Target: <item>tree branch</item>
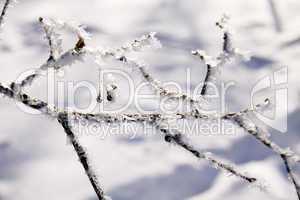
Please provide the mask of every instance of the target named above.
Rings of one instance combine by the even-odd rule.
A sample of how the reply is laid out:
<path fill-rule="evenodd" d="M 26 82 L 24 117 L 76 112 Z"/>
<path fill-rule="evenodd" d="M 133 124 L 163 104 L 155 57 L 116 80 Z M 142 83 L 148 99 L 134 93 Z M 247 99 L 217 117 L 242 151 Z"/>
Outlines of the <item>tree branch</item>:
<path fill-rule="evenodd" d="M 271 13 L 274 23 L 275 30 L 279 33 L 283 31 L 282 24 L 278 11 L 278 10 L 274 1 L 275 0 L 268 0 L 268 2 L 270 9 Z"/>
<path fill-rule="evenodd" d="M 235 123 L 245 130 L 248 133 L 253 136 L 260 142 L 268 148 L 272 150 L 272 151 L 280 156 L 284 156 L 294 161 L 295 162 L 300 162 L 300 157 L 295 153 L 289 149 L 284 149 L 268 138 L 268 133 L 266 133 L 257 126 L 250 120 L 246 118 L 245 118 L 244 114 L 240 113 L 231 113 L 229 114 L 224 115 L 226 116 L 221 117 L 226 120 L 229 120 Z"/>
<path fill-rule="evenodd" d="M 159 130 L 164 134 L 166 142 L 175 144 L 181 147 L 192 154 L 194 156 L 200 159 L 203 159 L 209 162 L 213 167 L 217 169 L 221 169 L 242 179 L 248 182 L 249 183 L 253 183 L 257 181 L 257 179 L 252 177 L 250 177 L 243 173 L 238 171 L 234 166 L 223 162 L 212 156 L 212 154 L 208 152 L 202 152 L 198 150 L 187 141 L 187 138 L 183 138 L 185 137 L 177 130 L 172 130 L 163 127 L 158 123 L 154 123 L 158 129 Z M 174 132 L 176 133 L 171 133 Z"/>
<path fill-rule="evenodd" d="M 288 160 L 288 157 L 284 155 L 281 155 L 281 157 L 284 163 L 284 165 L 288 174 L 288 176 L 293 184 L 295 188 L 298 198 L 300 200 L 300 187 L 297 181 L 295 176 L 292 171 L 291 167 Z"/>
<path fill-rule="evenodd" d="M 4 23 L 4 19 L 7 12 L 9 6 L 12 0 L 6 0 L 3 7 L 0 17 L 0 29 L 2 27 Z"/>
<path fill-rule="evenodd" d="M 79 142 L 78 138 L 75 136 L 71 129 L 68 118 L 68 114 L 66 113 L 60 113 L 58 116 L 58 121 L 62 126 L 63 127 L 65 132 L 70 140 L 85 171 L 85 172 L 89 179 L 97 196 L 99 200 L 104 200 L 106 199 L 103 191 L 101 187 L 96 174 L 94 170 L 93 169 L 85 149 L 83 147 Z"/>
<path fill-rule="evenodd" d="M 273 142 L 268 138 L 268 133 L 264 133 L 264 131 L 260 129 L 253 123 L 248 119 L 247 119 L 243 116 L 247 110 L 246 111 L 238 113 L 236 113 L 228 114 L 222 117 L 225 119 L 230 120 L 234 122 L 244 129 L 246 132 L 253 136 L 260 142 L 275 153 L 280 156 L 280 157 L 283 161 L 285 167 L 288 174 L 288 176 L 291 180 L 294 186 L 297 193 L 298 199 L 300 200 L 300 188 L 293 173 L 288 160 L 290 159 L 294 162 L 300 162 L 300 157 L 295 153 L 289 149 L 284 149 L 280 147 L 280 146 Z"/>

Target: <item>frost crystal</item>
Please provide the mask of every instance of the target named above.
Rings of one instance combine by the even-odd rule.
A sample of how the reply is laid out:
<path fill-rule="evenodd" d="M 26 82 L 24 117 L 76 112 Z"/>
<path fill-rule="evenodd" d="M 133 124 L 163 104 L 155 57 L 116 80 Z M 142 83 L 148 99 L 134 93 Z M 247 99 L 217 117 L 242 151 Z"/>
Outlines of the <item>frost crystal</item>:
<path fill-rule="evenodd" d="M 104 196 L 104 200 L 111 200 L 113 199 L 109 196 Z"/>
<path fill-rule="evenodd" d="M 156 48 L 161 48 L 162 45 L 161 45 L 160 41 L 156 38 L 156 34 L 155 32 L 151 32 L 150 34 L 144 35 L 140 38 L 135 40 L 128 46 L 129 48 L 129 50 L 138 51 L 143 50 L 147 48 L 153 48 L 158 49 Z"/>
<path fill-rule="evenodd" d="M 108 74 L 106 77 L 106 93 L 107 97 L 106 95 L 107 100 L 111 102 L 115 101 L 116 97 L 116 91 L 118 87 L 116 83 L 116 79 L 115 78 L 112 74 Z"/>
<path fill-rule="evenodd" d="M 216 60 L 212 57 L 206 54 L 206 52 L 202 50 L 195 50 L 191 52 L 191 54 L 200 58 L 206 65 L 210 65 L 212 67 L 216 67 L 218 64 Z"/>
<path fill-rule="evenodd" d="M 259 180 L 261 181 L 257 181 L 252 184 L 249 185 L 249 188 L 257 189 L 263 192 L 268 193 L 269 191 L 268 192 L 269 184 L 264 180 Z"/>
<path fill-rule="evenodd" d="M 50 19 L 51 21 L 52 26 L 53 26 L 58 30 L 68 30 L 74 33 L 79 37 L 77 38 L 83 38 L 81 39 L 87 40 L 91 38 L 90 32 L 89 34 L 84 28 L 84 26 L 75 21 L 69 21 L 65 22 L 61 20 L 58 20 Z"/>

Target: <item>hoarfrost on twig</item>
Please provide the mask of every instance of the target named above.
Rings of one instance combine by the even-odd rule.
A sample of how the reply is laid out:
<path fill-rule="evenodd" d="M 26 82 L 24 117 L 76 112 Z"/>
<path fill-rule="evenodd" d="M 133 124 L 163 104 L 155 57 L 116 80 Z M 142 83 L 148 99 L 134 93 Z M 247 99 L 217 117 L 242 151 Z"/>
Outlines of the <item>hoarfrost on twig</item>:
<path fill-rule="evenodd" d="M 254 183 L 257 179 L 249 176 L 243 173 L 238 171 L 233 165 L 225 163 L 221 161 L 215 157 L 209 152 L 202 152 L 198 150 L 190 144 L 189 143 L 185 137 L 177 130 L 172 130 L 172 133 L 170 130 L 163 127 L 162 128 L 160 124 L 157 124 L 157 128 L 163 133 L 164 133 L 164 137 L 166 142 L 175 144 L 181 147 L 191 153 L 196 157 L 200 159 L 204 159 L 210 163 L 212 167 L 218 170 L 223 170 L 244 180 L 250 183 Z"/>
<path fill-rule="evenodd" d="M 58 118 L 59 123 L 61 124 L 64 129 L 64 130 L 73 146 L 84 169 L 90 181 L 99 200 L 104 200 L 108 198 L 105 198 L 104 192 L 101 187 L 97 176 L 93 168 L 90 160 L 85 149 L 80 143 L 78 139 L 73 132 L 70 125 L 67 113 L 59 113 Z"/>
<path fill-rule="evenodd" d="M 17 0 L 5 0 L 0 16 L 0 29 L 2 28 L 5 22 L 5 18 L 9 7 L 11 7 L 13 3 L 17 3 Z"/>
<path fill-rule="evenodd" d="M 202 113 L 195 109 L 190 112 L 183 113 L 179 112 L 169 116 L 162 113 L 141 114 L 137 113 L 130 114 L 122 113 L 108 114 L 110 113 L 96 113 L 98 114 L 76 112 L 72 109 L 60 110 L 54 106 L 50 106 L 47 102 L 31 97 L 22 91 L 23 87 L 32 83 L 45 69 L 52 68 L 59 70 L 78 61 L 83 61 L 84 56 L 88 54 L 94 56 L 96 60 L 106 61 L 106 59 L 111 59 L 119 62 L 127 67 L 137 69 L 145 80 L 151 84 L 158 94 L 162 97 L 189 102 L 193 106 L 201 104 L 203 99 L 195 99 L 184 93 L 172 92 L 166 89 L 161 82 L 153 77 L 148 71 L 148 66 L 143 62 L 130 58 L 127 54 L 131 52 L 138 52 L 150 48 L 160 48 L 161 44 L 156 37 L 156 33 L 152 32 L 130 42 L 118 48 L 112 49 L 86 47 L 86 40 L 90 39 L 90 35 L 85 31 L 83 26 L 75 22 L 66 22 L 51 19 L 47 20 L 40 18 L 40 22 L 44 29 L 50 50 L 50 55 L 47 61 L 38 68 L 35 72 L 19 82 L 12 82 L 9 87 L 5 87 L 0 82 L 0 94 L 17 101 L 50 117 L 58 119 L 73 146 L 84 169 L 97 195 L 99 200 L 109 200 L 109 196 L 105 196 L 85 149 L 79 142 L 78 138 L 74 135 L 70 121 L 88 120 L 88 122 L 103 123 L 121 123 L 125 122 L 134 123 L 146 123 L 150 124 L 159 130 L 164 136 L 165 141 L 179 146 L 196 157 L 207 161 L 216 169 L 223 170 L 250 183 L 258 183 L 257 179 L 249 176 L 245 173 L 240 172 L 234 165 L 226 163 L 209 152 L 200 151 L 190 143 L 179 130 L 166 128 L 163 125 L 175 119 L 199 119 L 211 120 L 216 118 L 216 116 L 211 116 Z M 263 111 L 271 106 L 271 102 L 267 99 L 263 104 L 259 104 L 253 108 L 234 113 L 227 113 L 222 116 L 217 116 L 219 119 L 228 120 L 233 121 L 256 139 L 279 155 L 283 161 L 288 174 L 297 192 L 298 198 L 300 199 L 299 186 L 293 173 L 289 161 L 300 162 L 299 156 L 289 149 L 284 149 L 269 139 L 269 135 L 259 128 L 248 116 L 249 112 L 259 111 Z M 205 95 L 207 91 L 207 83 L 214 80 L 215 70 L 222 66 L 236 57 L 248 57 L 245 53 L 234 47 L 232 37 L 232 31 L 228 25 L 229 17 L 225 14 L 216 25 L 222 30 L 223 36 L 223 45 L 222 52 L 216 57 L 211 57 L 201 50 L 192 51 L 193 55 L 198 57 L 204 62 L 207 67 L 207 72 L 201 94 Z M 58 31 L 64 29 L 74 32 L 78 39 L 74 47 L 62 53 L 61 46 L 61 40 Z M 117 87 L 115 81 L 110 77 L 106 85 L 107 100 L 115 100 L 115 91 Z M 0 18 L 0 25 L 3 24 L 3 20 L 7 9 L 11 1 L 6 0 Z"/>

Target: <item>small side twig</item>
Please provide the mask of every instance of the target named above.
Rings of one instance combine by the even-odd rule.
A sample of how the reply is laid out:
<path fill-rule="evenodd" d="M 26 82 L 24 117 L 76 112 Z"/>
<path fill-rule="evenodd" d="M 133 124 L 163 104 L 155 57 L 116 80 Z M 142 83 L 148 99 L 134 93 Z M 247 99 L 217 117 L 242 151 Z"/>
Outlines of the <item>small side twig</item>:
<path fill-rule="evenodd" d="M 86 53 L 93 55 L 101 59 L 110 59 L 121 62 L 123 64 L 127 67 L 131 67 L 138 70 L 140 74 L 159 95 L 165 97 L 175 100 L 179 101 L 183 101 L 188 103 L 193 106 L 201 103 L 205 99 L 196 99 L 192 97 L 186 93 L 182 92 L 172 92 L 162 85 L 160 81 L 154 78 L 151 73 L 149 73 L 147 69 L 148 67 L 144 62 L 140 62 L 130 58 L 126 56 L 126 53 L 133 52 L 138 52 L 148 48 L 158 48 L 162 47 L 160 43 L 153 32 L 148 34 L 144 35 L 140 38 L 134 40 L 125 45 L 124 45 L 119 48 L 111 49 L 107 49 L 97 48 L 99 49 L 87 48 L 85 49 Z"/>
<path fill-rule="evenodd" d="M 26 86 L 29 85 L 40 76 L 41 72 L 50 68 L 53 68 L 57 70 L 62 68 L 65 66 L 70 65 L 74 63 L 79 60 L 82 60 L 82 57 L 86 52 L 82 50 L 85 46 L 85 39 L 89 37 L 87 32 L 84 31 L 82 27 L 78 26 L 70 25 L 66 22 L 62 24 L 58 23 L 53 20 L 48 24 L 45 23 L 43 18 L 40 17 L 39 20 L 43 27 L 46 34 L 46 38 L 47 38 L 50 49 L 50 55 L 46 62 L 36 69 L 34 73 L 26 77 L 18 83 L 15 83 L 16 88 L 20 90 L 21 89 Z M 54 55 L 56 51 L 60 51 L 61 45 L 59 40 L 54 42 L 57 36 L 53 29 L 69 29 L 76 34 L 78 39 L 74 47 L 66 51 L 57 57 Z"/>
<path fill-rule="evenodd" d="M 213 61 L 213 58 L 207 55 L 206 54 L 204 51 L 200 50 L 196 50 L 191 52 L 191 54 L 194 56 L 199 57 L 200 60 L 204 62 L 207 68 L 207 70 L 204 81 L 200 94 L 203 96 L 207 94 L 208 84 L 212 81 L 214 74 L 216 66 L 212 66 L 215 61 Z"/>
<path fill-rule="evenodd" d="M 201 95 L 205 95 L 207 90 L 208 82 L 212 73 L 212 69 L 210 65 L 208 63 L 207 67 L 207 71 L 204 82 L 203 86 L 201 90 Z"/>
<path fill-rule="evenodd" d="M 192 154 L 199 159 L 203 159 L 209 161 L 214 168 L 221 169 L 244 180 L 248 182 L 249 183 L 253 183 L 257 181 L 257 179 L 252 177 L 247 176 L 247 175 L 240 172 L 233 166 L 224 162 L 219 160 L 211 155 L 211 153 L 207 152 L 202 152 L 198 150 L 186 141 L 186 138 L 177 130 L 172 130 L 172 132 L 176 132 L 175 134 L 171 133 L 171 131 L 170 130 L 163 127 L 159 124 L 157 124 L 157 128 L 164 134 L 166 142 L 175 144 L 181 147 Z"/>
<path fill-rule="evenodd" d="M 270 149 L 278 155 L 279 155 L 283 162 L 289 177 L 291 180 L 294 186 L 297 193 L 298 199 L 300 200 L 300 188 L 293 173 L 288 160 L 290 159 L 294 162 L 300 162 L 300 157 L 295 153 L 289 149 L 284 149 L 268 138 L 268 133 L 265 133 L 260 129 L 253 123 L 244 117 L 244 114 L 248 112 L 248 110 L 246 110 L 239 113 L 234 113 L 223 116 L 223 119 L 231 120 L 237 124 L 241 127 L 248 133 L 253 136 L 260 142 L 268 148 Z"/>
<path fill-rule="evenodd" d="M 50 30 L 50 26 L 49 28 L 44 22 L 44 20 L 41 16 L 39 19 L 39 21 L 41 24 L 45 33 L 46 37 L 46 38 L 48 41 L 49 48 L 50 54 L 48 60 L 54 60 L 55 58 L 55 49 L 51 36 L 52 38 L 51 33 L 52 35 L 52 30 Z"/>
<path fill-rule="evenodd" d="M 201 90 L 201 94 L 202 96 L 206 95 L 209 83 L 213 83 L 216 79 L 217 71 L 218 73 L 218 68 L 222 67 L 236 57 L 241 57 L 246 60 L 249 59 L 247 53 L 248 52 L 243 52 L 239 49 L 234 46 L 233 43 L 233 36 L 232 31 L 229 25 L 230 16 L 224 15 L 223 16 L 216 24 L 217 27 L 222 31 L 223 37 L 222 50 L 219 54 L 218 56 L 214 57 L 207 55 L 205 51 L 197 49 L 192 51 L 191 54 L 199 59 L 206 64 L 207 70 L 203 85 Z"/>

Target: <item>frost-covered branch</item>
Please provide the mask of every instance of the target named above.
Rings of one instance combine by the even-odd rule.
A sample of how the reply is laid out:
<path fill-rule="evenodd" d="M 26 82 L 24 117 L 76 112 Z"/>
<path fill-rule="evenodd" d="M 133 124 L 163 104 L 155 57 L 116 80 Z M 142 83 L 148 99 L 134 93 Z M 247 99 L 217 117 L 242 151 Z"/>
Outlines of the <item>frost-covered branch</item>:
<path fill-rule="evenodd" d="M 225 15 L 223 15 L 223 16 L 216 24 L 217 27 L 222 31 L 223 35 L 223 43 L 222 52 L 216 57 L 214 57 L 207 55 L 205 51 L 201 50 L 195 50 L 191 52 L 192 55 L 199 58 L 205 64 L 207 68 L 207 72 L 204 81 L 202 88 L 201 93 L 202 96 L 206 94 L 207 92 L 208 84 L 211 83 L 215 82 L 216 78 L 216 74 L 220 67 L 224 66 L 226 64 L 236 57 L 240 57 L 246 60 L 250 58 L 247 52 L 243 52 L 237 48 L 233 46 L 233 32 L 231 29 L 229 25 L 229 20 L 230 20 L 229 16 Z"/>
<path fill-rule="evenodd" d="M 167 89 L 168 88 L 163 87 L 159 80 L 155 79 L 146 69 L 146 66 L 144 65 L 138 65 L 138 69 L 140 70 L 141 74 L 147 82 L 151 83 L 150 84 L 160 96 L 167 97 L 171 99 L 184 101 L 190 103 L 193 107 L 195 104 L 199 104 L 204 101 L 202 100 L 204 99 L 195 99 L 187 94 L 186 93 L 172 92 Z"/>
<path fill-rule="evenodd" d="M 244 129 L 246 132 L 253 136 L 260 142 L 277 154 L 278 154 L 283 161 L 284 164 L 289 177 L 291 180 L 296 190 L 298 198 L 300 200 L 300 188 L 293 173 L 289 163 L 289 159 L 290 161 L 299 163 L 300 161 L 300 157 L 289 148 L 284 149 L 269 139 L 269 134 L 265 132 L 256 125 L 248 118 L 247 119 L 246 114 L 253 110 L 250 110 L 246 109 L 246 110 L 238 113 L 234 113 L 226 114 L 223 118 L 223 119 L 230 120 L 234 122 Z"/>
<path fill-rule="evenodd" d="M 0 83 L 0 93 L 8 97 L 19 101 L 28 106 L 32 108 L 40 111 L 45 114 L 53 116 L 56 116 L 59 122 L 62 126 L 64 128 L 65 132 L 70 140 L 78 156 L 80 161 L 83 166 L 88 177 L 96 193 L 99 200 L 104 200 L 108 199 L 106 198 L 98 180 L 96 174 L 92 168 L 90 161 L 85 150 L 80 144 L 77 137 L 74 134 L 71 129 L 71 127 L 68 118 L 68 113 L 65 112 L 57 113 L 56 109 L 51 111 L 49 107 L 48 108 L 48 104 L 40 100 L 31 98 L 27 95 L 20 92 L 16 93 L 16 92 L 8 88 L 3 86 Z"/>
<path fill-rule="evenodd" d="M 205 64 L 207 68 L 207 70 L 204 81 L 200 94 L 203 96 L 207 93 L 208 84 L 214 80 L 215 70 L 216 72 L 216 66 L 213 66 L 213 60 L 210 56 L 206 55 L 206 53 L 204 51 L 200 50 L 195 50 L 197 51 L 192 51 L 192 55 L 199 57 Z"/>
<path fill-rule="evenodd" d="M 285 149 L 281 147 L 274 142 L 269 139 L 269 134 L 260 128 L 247 117 L 247 112 L 243 111 L 242 112 L 234 113 L 230 113 L 223 116 L 222 117 L 223 119 L 232 121 L 234 122 L 242 128 L 248 133 L 253 136 L 259 141 L 267 147 L 271 149 L 272 151 L 281 156 L 284 156 L 290 159 L 295 162 L 300 162 L 300 157 L 295 153 L 289 149 L 290 148 Z"/>
<path fill-rule="evenodd" d="M 83 49 L 85 46 L 85 40 L 90 38 L 89 34 L 84 30 L 82 26 L 74 22 L 66 22 L 51 20 L 46 20 L 40 17 L 40 21 L 45 31 L 46 35 L 50 48 L 50 56 L 45 63 L 35 70 L 33 74 L 29 75 L 22 80 L 17 83 L 15 83 L 14 88 L 18 90 L 33 83 L 34 80 L 41 76 L 42 71 L 44 71 L 50 68 L 54 68 L 54 69 L 58 70 L 65 66 L 73 65 L 77 61 L 82 61 L 83 57 L 85 53 Z M 61 42 L 60 35 L 55 30 L 61 30 L 66 29 L 76 34 L 78 39 L 76 45 L 75 43 L 74 48 L 72 48 L 60 55 L 61 51 Z M 55 57 L 59 55 L 59 57 Z"/>
<path fill-rule="evenodd" d="M 60 112 L 69 112 L 68 115 L 73 117 L 77 120 L 86 120 L 91 122 L 102 123 L 132 123 L 130 122 L 138 123 L 150 121 L 158 118 L 162 120 L 177 119 L 209 119 L 209 116 L 196 112 L 176 113 L 173 115 L 164 115 L 160 113 L 151 113 L 147 114 L 135 113 L 119 113 L 113 114 L 109 113 L 96 113 L 98 114 L 76 112 L 67 110 L 63 111 L 52 105 L 51 107 L 48 103 L 36 98 L 34 98 L 25 93 L 21 91 L 17 91 L 10 88 L 3 86 L 0 82 L 0 94 L 1 94 L 16 101 L 20 102 L 29 107 L 37 110 L 46 115 L 56 118 Z M 14 85 L 13 83 L 9 85 Z"/>
<path fill-rule="evenodd" d="M 265 106 L 259 105 L 252 109 L 248 109 L 235 113 L 228 113 L 221 116 L 212 116 L 201 113 L 197 108 L 189 112 L 179 112 L 174 114 L 154 113 L 147 114 L 133 113 L 117 113 L 113 114 L 109 113 L 82 113 L 69 110 L 61 110 L 41 100 L 31 97 L 22 91 L 22 88 L 30 84 L 41 75 L 41 72 L 51 68 L 58 70 L 66 66 L 70 66 L 77 61 L 81 61 L 85 55 L 90 55 L 94 56 L 95 60 L 101 62 L 109 60 L 117 61 L 125 67 L 138 70 L 140 74 L 154 89 L 161 97 L 167 97 L 174 100 L 178 100 L 190 103 L 193 106 L 199 106 L 203 101 L 203 99 L 196 99 L 183 93 L 169 91 L 165 86 L 148 71 L 148 66 L 143 62 L 131 58 L 127 53 L 134 52 L 138 52 L 148 48 L 160 48 L 161 44 L 154 33 L 149 33 L 118 48 L 110 49 L 86 47 L 86 40 L 89 39 L 89 35 L 80 24 L 40 18 L 39 20 L 44 30 L 50 50 L 50 54 L 48 60 L 34 71 L 35 72 L 19 82 L 12 82 L 8 88 L 0 84 L 0 93 L 7 97 L 22 103 L 27 106 L 58 120 L 71 142 L 99 199 L 107 199 L 98 181 L 98 179 L 85 150 L 72 130 L 71 120 L 85 120 L 100 124 L 105 123 L 109 124 L 114 123 L 147 123 L 158 129 L 164 136 L 165 141 L 176 145 L 191 153 L 191 154 L 199 159 L 208 161 L 214 167 L 234 175 L 250 183 L 258 182 L 256 178 L 251 177 L 246 174 L 241 172 L 234 166 L 225 162 L 208 152 L 202 151 L 190 144 L 190 143 L 179 130 L 164 127 L 162 122 L 172 119 L 197 119 L 212 120 L 216 119 L 229 120 L 241 127 L 248 133 L 253 136 L 260 142 L 280 156 L 284 162 L 287 171 L 295 187 L 299 198 L 299 186 L 291 169 L 289 161 L 300 162 L 300 158 L 295 153 L 288 149 L 283 148 L 271 141 L 267 133 L 254 124 L 248 116 L 249 113 Z M 223 66 L 234 58 L 239 57 L 248 57 L 242 52 L 233 46 L 232 32 L 228 24 L 229 17 L 225 15 L 216 24 L 223 34 L 223 44 L 221 53 L 215 57 L 211 57 L 201 50 L 192 51 L 193 55 L 200 58 L 206 65 L 207 71 L 201 93 L 203 97 L 207 92 L 208 84 L 216 79 L 215 75 L 219 67 Z M 74 47 L 62 53 L 61 42 L 59 31 L 66 28 L 77 35 L 77 41 Z M 115 101 L 115 90 L 118 88 L 116 83 L 111 79 L 105 84 L 106 94 L 107 101 Z M 7 5 L 4 8 L 0 20 L 0 25 L 3 19 L 8 5 L 10 1 L 6 1 Z M 98 103 L 102 101 L 101 93 L 97 99 Z"/>
<path fill-rule="evenodd" d="M 91 164 L 91 162 L 88 156 L 84 147 L 80 144 L 78 139 L 73 132 L 70 125 L 67 113 L 60 113 L 58 116 L 58 120 L 64 129 L 64 130 L 73 146 L 84 169 L 86 174 L 88 177 L 99 200 L 106 200 L 103 189 L 101 187 L 96 174 Z"/>
<path fill-rule="evenodd" d="M 114 115 L 110 114 L 88 114 L 72 112 L 70 113 L 62 112 L 66 115 L 70 115 L 73 119 L 84 119 L 90 121 L 101 123 L 103 122 L 108 123 L 112 123 L 133 122 L 138 123 L 147 122 L 152 124 L 157 122 L 159 120 L 166 120 L 169 118 L 165 118 L 160 114 L 118 114 Z M 208 153 L 203 152 L 199 151 L 194 147 L 187 142 L 180 133 L 172 134 L 170 130 L 165 128 L 161 126 L 157 126 L 160 131 L 165 134 L 165 139 L 167 142 L 171 142 L 175 143 L 190 152 L 195 156 L 201 159 L 205 159 L 209 161 L 214 165 L 239 177 L 251 183 L 257 180 L 246 175 L 237 171 L 232 165 L 226 164 L 213 157 Z M 19 101 L 32 108 L 39 110 L 45 114 L 50 115 L 53 117 L 61 118 L 61 115 L 58 114 L 59 111 L 57 109 L 49 108 L 48 104 L 38 99 L 34 99 L 23 93 L 18 93 L 14 91 L 9 88 L 0 85 L 0 93 L 1 93 L 11 98 Z M 201 115 L 198 113 L 178 113 L 175 115 L 186 120 L 189 117 L 194 118 L 198 118 L 209 119 L 209 116 Z M 281 147 L 277 147 L 274 149 L 278 149 Z M 275 146 L 273 144 L 269 146 Z"/>
<path fill-rule="evenodd" d="M 222 161 L 218 159 L 209 152 L 204 152 L 199 150 L 190 144 L 184 136 L 177 130 L 172 130 L 165 128 L 158 123 L 157 127 L 164 135 L 165 141 L 169 143 L 175 144 L 181 147 L 192 154 L 199 159 L 202 159 L 208 161 L 212 166 L 213 167 L 217 169 L 223 170 L 228 173 L 236 176 L 250 183 L 253 183 L 257 181 L 257 179 L 249 176 L 244 173 L 240 172 L 237 168 L 230 164 L 225 163 Z"/>
<path fill-rule="evenodd" d="M 299 185 L 293 172 L 292 171 L 289 161 L 289 158 L 284 155 L 281 155 L 281 157 L 284 163 L 284 165 L 288 174 L 288 176 L 290 180 L 293 184 L 295 188 L 298 198 L 300 200 L 300 185 Z"/>
<path fill-rule="evenodd" d="M 1 13 L 0 18 L 0 30 L 2 26 L 3 26 L 6 14 L 9 7 L 12 2 L 16 0 L 5 0 Z"/>
<path fill-rule="evenodd" d="M 131 68 L 136 69 L 139 71 L 141 75 L 159 95 L 172 99 L 177 100 L 181 100 L 189 103 L 193 105 L 201 103 L 204 99 L 195 99 L 190 96 L 186 93 L 172 92 L 163 86 L 159 80 L 154 78 L 151 73 L 147 69 L 149 68 L 145 62 L 139 61 L 130 58 L 125 54 L 133 51 L 137 52 L 141 51 L 145 49 L 154 48 L 160 48 L 161 46 L 160 42 L 156 37 L 156 33 L 152 32 L 130 42 L 124 45 L 119 48 L 113 49 L 95 48 L 97 49 L 89 48 L 85 48 L 86 52 L 93 55 L 98 59 L 100 63 L 109 59 L 121 62 L 124 65 Z"/>
<path fill-rule="evenodd" d="M 246 60 L 250 59 L 249 52 L 243 51 L 238 48 L 234 46 L 233 35 L 234 37 L 234 32 L 229 24 L 230 18 L 228 15 L 223 15 L 223 16 L 216 24 L 217 27 L 222 31 L 223 35 L 223 48 L 221 49 L 224 51 L 220 53 L 220 55 L 216 57 L 216 65 L 218 66 L 222 66 L 233 59 L 234 58 L 238 58 L 238 57 L 242 58 Z"/>
<path fill-rule="evenodd" d="M 119 48 L 113 49 L 96 48 L 86 47 L 85 40 L 89 38 L 89 34 L 80 26 L 77 27 L 73 24 L 69 25 L 69 23 L 52 20 L 45 22 L 45 19 L 39 18 L 45 30 L 47 39 L 50 47 L 50 56 L 48 60 L 38 68 L 36 69 L 34 73 L 26 77 L 18 83 L 15 83 L 14 88 L 19 89 L 31 84 L 35 79 L 39 77 L 42 71 L 52 68 L 58 70 L 66 66 L 70 66 L 77 61 L 82 61 L 85 55 L 92 55 L 98 60 L 104 61 L 108 59 L 116 60 L 129 67 L 139 70 L 142 77 L 162 96 L 184 101 L 188 102 L 192 105 L 201 103 L 202 100 L 196 100 L 184 93 L 172 92 L 165 88 L 160 81 L 154 78 L 147 70 L 147 65 L 143 62 L 128 58 L 125 54 L 133 51 L 138 52 L 150 48 L 160 48 L 161 45 L 154 32 L 147 34 L 124 45 Z M 58 34 L 53 30 L 67 28 L 68 28 L 77 34 L 79 39 L 74 48 L 67 51 L 54 60 L 53 58 L 56 51 L 60 52 L 61 41 Z M 115 89 L 115 87 L 110 87 L 111 91 Z M 101 102 L 100 96 L 96 99 Z"/>
<path fill-rule="evenodd" d="M 261 129 L 247 117 L 247 114 L 259 109 L 263 109 L 265 107 L 270 103 L 270 99 L 266 99 L 265 103 L 256 105 L 253 109 L 247 109 L 237 113 L 229 113 L 222 116 L 221 115 L 221 119 L 230 120 L 232 121 L 241 127 L 248 133 L 255 137 L 259 141 L 274 152 L 280 156 L 284 163 L 288 173 L 292 180 L 294 186 L 295 186 L 299 200 L 299 186 L 291 170 L 288 160 L 291 160 L 295 162 L 300 162 L 300 157 L 295 153 L 288 148 L 284 149 L 269 139 L 269 135 Z M 245 59 L 249 59 L 248 55 L 242 52 L 238 48 L 233 47 L 232 36 L 232 32 L 228 25 L 229 16 L 224 15 L 219 22 L 215 23 L 223 32 L 223 51 L 220 55 L 215 58 L 208 56 L 204 51 L 200 50 L 192 51 L 193 55 L 198 57 L 204 62 L 207 67 L 207 72 L 201 92 L 201 95 L 205 95 L 207 92 L 207 87 L 210 82 L 214 81 L 215 77 L 214 76 L 219 67 L 224 65 L 235 57 L 241 57 Z M 277 24 L 277 29 L 280 29 L 280 24 Z M 274 5 L 271 9 L 276 11 Z M 275 19 L 276 24 L 277 23 L 279 19 Z M 275 3 L 271 0 L 268 2 Z M 273 11 L 273 15 L 277 15 Z"/>
<path fill-rule="evenodd" d="M 62 46 L 61 48 L 62 42 L 61 38 L 60 40 L 60 35 L 55 31 L 55 27 L 51 20 L 46 20 L 41 17 L 40 16 L 39 21 L 45 33 L 45 36 L 48 41 L 49 48 L 50 54 L 48 60 L 56 60 L 56 58 L 62 51 Z"/>
<path fill-rule="evenodd" d="M 209 120 L 210 119 L 215 119 L 211 116 L 204 115 L 197 112 L 180 113 L 176 113 L 175 116 L 168 116 L 166 119 L 161 113 L 145 114 L 104 114 L 106 113 L 95 114 L 81 113 L 73 112 L 73 115 L 78 118 L 96 122 L 116 123 L 125 122 L 141 122 L 149 120 L 149 119 L 158 118 L 162 120 L 166 120 L 172 117 L 179 119 L 196 119 L 200 118 Z M 244 129 L 245 131 L 253 136 L 262 143 L 273 151 L 281 156 L 282 155 L 296 162 L 300 162 L 300 157 L 289 149 L 284 149 L 275 143 L 271 141 L 268 137 L 268 133 L 266 133 L 256 125 L 248 118 L 246 116 L 247 112 L 254 111 L 250 109 L 247 109 L 237 113 L 228 113 L 221 117 L 222 119 L 226 120 L 230 120 L 234 122 Z M 51 108 L 47 103 L 37 99 L 32 98 L 25 93 L 17 92 L 0 84 L 0 93 L 10 98 L 17 100 L 30 107 L 38 110 L 43 113 L 48 114 L 55 117 L 59 111 L 54 107 Z"/>
<path fill-rule="evenodd" d="M 34 80 L 41 76 L 42 72 L 42 71 L 46 70 L 50 68 L 53 68 L 57 70 L 65 66 L 71 65 L 78 61 L 82 61 L 83 52 L 81 51 L 81 47 L 83 44 L 82 39 L 79 39 L 74 48 L 71 49 L 62 54 L 62 55 L 55 60 L 51 59 L 49 59 L 42 65 L 37 69 L 35 71 L 33 74 L 29 75 L 22 80 L 17 83 L 15 83 L 16 88 L 20 89 L 24 87 L 32 84 Z"/>
<path fill-rule="evenodd" d="M 47 114 L 52 116 L 53 114 L 54 116 L 56 115 L 56 111 L 49 107 L 47 103 L 38 99 L 33 98 L 24 93 L 17 92 L 9 88 L 4 86 L 0 83 L 0 94 L 4 95 L 7 97 L 23 103 L 25 105 L 31 108 L 38 110 L 42 113 Z"/>

